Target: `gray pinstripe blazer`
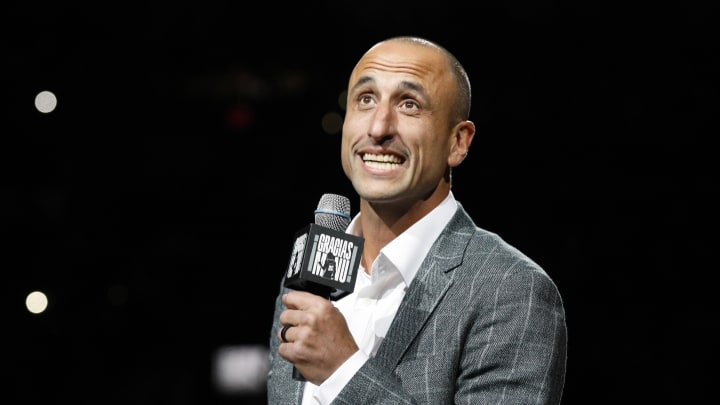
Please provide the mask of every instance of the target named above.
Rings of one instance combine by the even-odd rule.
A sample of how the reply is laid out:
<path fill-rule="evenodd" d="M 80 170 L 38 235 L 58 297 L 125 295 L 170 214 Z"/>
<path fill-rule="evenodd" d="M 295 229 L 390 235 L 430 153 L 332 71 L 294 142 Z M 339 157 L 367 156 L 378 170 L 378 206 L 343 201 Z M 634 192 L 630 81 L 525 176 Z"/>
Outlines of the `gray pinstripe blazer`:
<path fill-rule="evenodd" d="M 391 326 L 375 357 L 364 364 L 335 400 L 333 404 L 470 404 L 560 404 L 565 377 L 567 332 L 563 304 L 555 284 L 540 266 L 496 235 L 477 227 L 461 205 L 454 216 L 433 245 L 410 286 Z M 282 287 L 275 305 L 273 325 L 270 334 L 270 354 L 271 368 L 267 385 L 268 404 L 300 404 L 304 383 L 292 380 L 292 365 L 277 354 L 278 343 L 275 332 L 280 328 L 278 317 L 283 308 L 279 297 L 287 291 Z"/>

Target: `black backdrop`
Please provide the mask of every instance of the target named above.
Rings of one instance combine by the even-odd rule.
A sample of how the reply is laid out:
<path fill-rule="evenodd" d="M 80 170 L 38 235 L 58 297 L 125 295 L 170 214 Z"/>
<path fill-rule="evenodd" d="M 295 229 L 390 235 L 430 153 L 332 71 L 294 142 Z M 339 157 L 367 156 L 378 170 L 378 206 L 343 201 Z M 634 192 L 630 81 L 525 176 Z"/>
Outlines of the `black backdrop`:
<path fill-rule="evenodd" d="M 496 232 L 538 261 L 556 281 L 565 299 L 569 332 L 568 371 L 564 403 L 693 403 L 709 399 L 715 340 L 712 273 L 715 269 L 716 149 L 710 143 L 718 113 L 717 7 L 686 2 L 662 9 L 655 3 L 496 2 L 483 7 L 456 2 L 384 4 L 378 0 L 343 6 L 330 2 L 291 7 L 230 2 L 186 4 L 166 1 L 134 6 L 123 4 L 3 3 L 3 90 L 0 204 L 4 282 L 0 283 L 3 327 L 1 403 L 176 404 L 264 403 L 264 397 L 230 397 L 216 393 L 210 379 L 211 355 L 218 346 L 267 344 L 274 299 L 294 232 L 309 222 L 321 193 L 334 192 L 355 197 L 338 164 L 339 133 L 324 133 L 319 122 L 327 112 L 343 115 L 339 98 L 354 63 L 371 44 L 390 35 L 417 34 L 440 42 L 458 56 L 470 74 L 474 93 L 472 116 L 479 130 L 467 161 L 455 171 L 454 193 L 482 227 Z M 38 288 L 48 293 L 51 307 L 41 316 L 30 316 L 23 308 L 24 295 Z M 33 99 L 40 90 L 52 90 L 60 99 L 55 113 L 42 114 L 33 109 Z"/>

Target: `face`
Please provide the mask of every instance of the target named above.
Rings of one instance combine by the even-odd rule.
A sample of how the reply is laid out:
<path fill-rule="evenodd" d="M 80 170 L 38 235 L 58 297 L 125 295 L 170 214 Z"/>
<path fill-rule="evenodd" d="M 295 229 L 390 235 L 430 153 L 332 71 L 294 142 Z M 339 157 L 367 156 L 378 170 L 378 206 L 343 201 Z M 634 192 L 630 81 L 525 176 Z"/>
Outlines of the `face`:
<path fill-rule="evenodd" d="M 459 164 L 467 150 L 475 127 L 463 130 L 464 126 L 473 125 L 469 121 L 451 122 L 457 89 L 447 60 L 442 52 L 436 49 L 411 43 L 387 42 L 377 45 L 364 55 L 353 70 L 349 82 L 347 106 L 342 135 L 341 158 L 344 171 L 362 199 L 375 204 L 392 203 L 413 204 L 431 199 L 442 199 L 451 188 L 447 176 L 449 168 Z"/>

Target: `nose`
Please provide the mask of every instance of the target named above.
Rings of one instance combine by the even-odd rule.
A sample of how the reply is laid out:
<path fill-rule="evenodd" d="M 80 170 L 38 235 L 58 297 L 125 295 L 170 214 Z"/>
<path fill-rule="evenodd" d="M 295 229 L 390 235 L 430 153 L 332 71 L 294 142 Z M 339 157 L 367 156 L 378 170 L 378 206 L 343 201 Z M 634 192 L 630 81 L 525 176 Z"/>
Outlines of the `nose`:
<path fill-rule="evenodd" d="M 397 118 L 396 113 L 392 107 L 386 102 L 381 102 L 375 111 L 370 124 L 368 135 L 373 138 L 378 142 L 395 135 L 397 128 Z"/>

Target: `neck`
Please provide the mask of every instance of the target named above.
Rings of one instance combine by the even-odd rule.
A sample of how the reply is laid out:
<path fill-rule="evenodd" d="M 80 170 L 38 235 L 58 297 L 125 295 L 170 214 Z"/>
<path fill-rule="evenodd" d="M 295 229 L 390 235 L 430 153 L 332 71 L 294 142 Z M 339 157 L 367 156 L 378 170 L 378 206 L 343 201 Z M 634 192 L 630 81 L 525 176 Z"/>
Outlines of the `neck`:
<path fill-rule="evenodd" d="M 428 199 L 415 201 L 409 205 L 395 202 L 391 203 L 373 202 L 361 198 L 360 203 L 361 215 L 359 219 L 364 241 L 362 263 L 366 273 L 371 274 L 373 264 L 381 249 L 439 205 L 448 194 L 449 190 L 444 193 L 434 193 Z"/>

